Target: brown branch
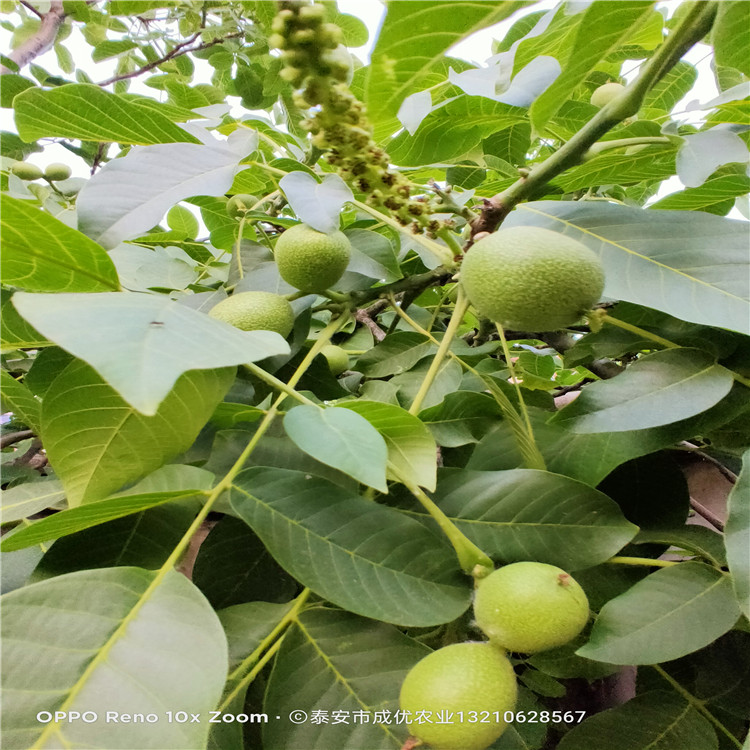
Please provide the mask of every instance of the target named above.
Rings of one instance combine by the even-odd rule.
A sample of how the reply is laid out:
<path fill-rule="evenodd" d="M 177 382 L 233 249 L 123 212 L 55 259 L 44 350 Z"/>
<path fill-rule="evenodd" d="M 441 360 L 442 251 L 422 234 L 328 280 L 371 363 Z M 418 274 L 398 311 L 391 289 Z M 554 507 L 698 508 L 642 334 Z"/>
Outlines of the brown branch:
<path fill-rule="evenodd" d="M 25 7 L 40 19 L 44 19 L 44 15 L 26 0 L 20 0 L 20 4 Z"/>
<path fill-rule="evenodd" d="M 201 50 L 206 49 L 221 43 L 228 39 L 235 38 L 242 36 L 243 32 L 236 32 L 210 42 L 200 44 L 193 47 L 189 46 L 200 36 L 200 32 L 197 32 L 185 41 L 177 45 L 168 53 L 162 57 L 132 72 L 115 76 L 100 82 L 96 85 L 103 87 L 121 80 L 129 79 L 137 77 L 149 71 L 170 60 L 182 55 Z"/>
<path fill-rule="evenodd" d="M 686 451 L 693 455 L 697 456 L 713 465 L 731 484 L 737 484 L 738 476 L 717 459 L 700 450 L 697 446 L 687 441 L 682 441 L 679 445 L 678 450 Z"/>
<path fill-rule="evenodd" d="M 429 287 L 441 285 L 448 281 L 455 274 L 455 269 L 448 269 L 442 265 L 430 271 L 404 278 L 390 284 L 372 288 L 358 292 L 352 292 L 351 297 L 357 303 L 361 303 L 376 299 L 380 297 L 401 292 L 416 292 L 420 293 Z"/>
<path fill-rule="evenodd" d="M 7 434 L 0 437 L 0 448 L 5 448 L 34 436 L 34 432 L 31 430 L 24 430 Z"/>
<path fill-rule="evenodd" d="M 56 38 L 58 30 L 65 17 L 62 0 L 50 0 L 50 9 L 42 18 L 39 30 L 6 57 L 12 61 L 21 68 L 52 47 Z M 7 74 L 15 72 L 5 66 L 0 66 L 0 75 Z"/>
<path fill-rule="evenodd" d="M 360 309 L 355 312 L 355 319 L 359 322 L 364 324 L 370 331 L 372 333 L 373 337 L 378 343 L 384 340 L 386 334 L 368 313 L 368 310 Z"/>
<path fill-rule="evenodd" d="M 693 510 L 718 530 L 722 532 L 724 531 L 725 525 L 721 518 L 719 517 L 709 509 L 696 500 L 691 497 L 690 500 L 690 505 Z"/>

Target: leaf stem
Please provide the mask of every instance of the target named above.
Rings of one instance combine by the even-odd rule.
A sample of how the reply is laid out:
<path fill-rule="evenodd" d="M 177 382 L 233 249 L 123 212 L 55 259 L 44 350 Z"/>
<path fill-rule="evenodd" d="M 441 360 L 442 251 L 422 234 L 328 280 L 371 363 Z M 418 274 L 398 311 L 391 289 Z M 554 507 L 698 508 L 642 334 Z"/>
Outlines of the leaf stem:
<path fill-rule="evenodd" d="M 601 322 L 626 330 L 648 340 L 658 343 L 667 348 L 679 348 L 679 345 L 669 340 L 645 330 L 639 327 L 621 320 L 613 317 L 607 314 L 600 317 Z"/>
<path fill-rule="evenodd" d="M 296 619 L 306 603 L 311 593 L 310 588 L 305 588 L 295 599 L 292 606 L 285 614 L 269 634 L 259 644 L 254 651 L 243 660 L 228 676 L 228 681 L 240 680 L 230 693 L 222 701 L 218 710 L 224 710 L 231 702 L 239 689 L 245 684 L 249 684 L 250 680 L 246 682 L 247 676 L 241 678 L 240 676 L 257 661 L 261 654 L 275 642 L 290 623 Z"/>
<path fill-rule="evenodd" d="M 277 390 L 293 398 L 303 404 L 310 405 L 315 405 L 315 402 L 298 392 L 279 379 L 272 375 L 253 363 L 247 363 L 242 366 L 258 378 Z"/>
<path fill-rule="evenodd" d="M 661 567 L 669 567 L 679 565 L 680 561 L 673 561 L 647 558 L 623 556 L 615 556 L 605 561 L 607 564 L 618 564 L 636 566 Z"/>
<path fill-rule="evenodd" d="M 495 568 L 491 558 L 469 539 L 464 534 L 420 487 L 406 478 L 399 475 L 398 479 L 423 506 L 449 540 L 455 551 L 462 569 L 468 574 L 482 577 Z"/>
<path fill-rule="evenodd" d="M 238 277 L 241 281 L 244 277 L 244 273 L 241 260 L 241 245 L 245 226 L 247 219 L 246 215 L 243 215 L 239 221 L 237 237 L 235 244 L 234 254 L 236 261 Z"/>
<path fill-rule="evenodd" d="M 448 349 L 447 354 L 464 369 L 483 381 L 502 411 L 504 416 L 507 420 L 527 468 L 546 470 L 545 461 L 534 440 L 530 441 L 528 432 L 522 418 L 506 395 L 494 381 L 491 376 L 482 374 Z M 389 299 L 396 313 L 416 331 L 420 333 L 436 344 L 440 343 L 431 333 L 423 328 L 398 306 L 394 298 L 390 294 Z"/>
<path fill-rule="evenodd" d="M 461 289 L 459 288 L 457 300 L 447 328 L 436 353 L 413 401 L 409 409 L 409 413 L 415 415 L 420 411 L 423 403 L 435 379 L 468 307 L 468 303 Z"/>
<path fill-rule="evenodd" d="M 506 361 L 516 392 L 519 403 L 520 410 L 527 429 L 530 440 L 535 443 L 533 430 L 518 378 L 516 373 L 502 325 L 496 323 L 496 327 L 499 336 Z"/>
<path fill-rule="evenodd" d="M 696 708 L 701 713 L 718 729 L 728 738 L 733 745 L 741 750 L 743 746 L 741 742 L 705 707 L 704 702 L 698 699 L 690 693 L 678 682 L 661 667 L 657 664 L 652 664 L 651 667 L 680 695 L 690 704 Z"/>

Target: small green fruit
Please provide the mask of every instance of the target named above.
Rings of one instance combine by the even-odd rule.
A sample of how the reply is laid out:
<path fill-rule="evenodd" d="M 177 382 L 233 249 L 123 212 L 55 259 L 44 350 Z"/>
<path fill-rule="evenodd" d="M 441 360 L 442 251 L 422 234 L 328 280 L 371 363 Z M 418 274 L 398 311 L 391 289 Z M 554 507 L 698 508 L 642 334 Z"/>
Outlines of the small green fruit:
<path fill-rule="evenodd" d="M 46 166 L 44 173 L 45 178 L 51 181 L 61 181 L 70 178 L 72 171 L 68 165 L 61 163 L 54 163 Z"/>
<path fill-rule="evenodd" d="M 304 292 L 321 292 L 331 287 L 341 278 L 348 264 L 352 246 L 344 234 L 338 231 L 330 234 L 320 232 L 305 224 L 298 224 L 285 231 L 276 242 L 274 253 L 280 276 L 290 285 Z"/>
<path fill-rule="evenodd" d="M 560 646 L 571 640 L 581 632 L 589 617 L 588 599 L 579 584 L 565 571 L 555 566 L 536 562 L 520 562 L 501 567 L 479 582 L 475 596 L 474 613 L 477 624 L 493 643 L 513 652 L 532 653 Z"/>
<path fill-rule="evenodd" d="M 42 170 L 35 165 L 22 161 L 15 164 L 11 167 L 12 173 L 22 180 L 31 181 L 42 178 L 43 174 Z"/>
<path fill-rule="evenodd" d="M 349 356 L 345 350 L 338 346 L 329 344 L 322 348 L 321 353 L 327 361 L 329 368 L 334 376 L 338 376 L 349 368 Z"/>
<path fill-rule="evenodd" d="M 608 104 L 626 89 L 622 84 L 611 82 L 602 85 L 595 89 L 590 98 L 590 103 L 594 106 L 600 109 Z"/>
<path fill-rule="evenodd" d="M 604 273 L 597 256 L 581 243 L 560 233 L 537 227 L 516 226 L 498 231 L 478 241 L 469 251 L 462 262 L 461 283 L 471 303 L 481 315 L 512 329 L 531 332 L 556 330 L 576 323 L 600 298 L 604 285 Z"/>
<path fill-rule="evenodd" d="M 294 313 L 290 304 L 285 298 L 272 293 L 255 291 L 235 294 L 214 306 L 208 313 L 210 317 L 226 322 L 244 331 L 259 330 L 275 331 L 284 337 L 288 336 L 294 326 Z"/>
<path fill-rule="evenodd" d="M 226 210 L 229 216 L 233 218 L 239 218 L 248 210 L 257 203 L 258 199 L 257 197 L 249 194 L 236 194 L 229 199 L 226 205 Z"/>
<path fill-rule="evenodd" d="M 503 651 L 488 643 L 468 642 L 448 646 L 433 652 L 420 661 L 409 671 L 402 685 L 400 695 L 400 708 L 411 713 L 410 732 L 435 750 L 483 750 L 493 743 L 508 727 L 504 719 L 505 711 L 514 711 L 517 695 L 517 684 L 512 665 Z M 414 720 L 422 711 L 431 712 L 431 723 L 422 723 Z M 490 722 L 471 721 L 472 716 L 487 716 Z M 439 722 L 438 712 L 442 712 L 444 724 Z"/>

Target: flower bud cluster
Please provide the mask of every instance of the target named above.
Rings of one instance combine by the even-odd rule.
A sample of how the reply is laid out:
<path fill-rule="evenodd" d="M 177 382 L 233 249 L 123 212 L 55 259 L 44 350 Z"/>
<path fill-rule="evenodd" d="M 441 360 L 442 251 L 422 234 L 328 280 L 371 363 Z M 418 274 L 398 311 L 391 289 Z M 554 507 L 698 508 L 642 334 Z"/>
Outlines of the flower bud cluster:
<path fill-rule="evenodd" d="M 313 145 L 326 152 L 325 158 L 346 182 L 366 195 L 366 202 L 375 208 L 386 209 L 404 226 L 410 226 L 415 233 L 421 233 L 426 228 L 432 234 L 435 221 L 430 221 L 428 206 L 425 201 L 412 198 L 412 184 L 404 175 L 389 170 L 389 156 L 377 144 L 363 105 L 351 92 L 347 84 L 350 73 L 349 53 L 341 45 L 343 38 L 339 27 L 325 21 L 326 11 L 323 6 L 294 0 L 282 0 L 279 4 L 280 9 L 273 21 L 269 45 L 282 51 L 283 68 L 280 75 L 295 88 L 294 102 L 302 110 L 313 110 L 301 124 L 311 135 Z"/>

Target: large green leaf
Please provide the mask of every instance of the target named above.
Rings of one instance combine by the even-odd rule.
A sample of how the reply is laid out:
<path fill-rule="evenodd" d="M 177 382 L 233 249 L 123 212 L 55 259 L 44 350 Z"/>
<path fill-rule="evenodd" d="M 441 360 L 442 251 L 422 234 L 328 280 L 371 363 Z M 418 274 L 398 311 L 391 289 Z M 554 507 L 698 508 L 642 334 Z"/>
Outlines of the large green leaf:
<path fill-rule="evenodd" d="M 458 391 L 447 395 L 440 404 L 421 411 L 419 417 L 429 428 L 438 443 L 445 447 L 454 447 L 477 442 L 490 429 L 496 424 L 502 413 L 496 402 L 486 394 L 469 391 Z"/>
<path fill-rule="evenodd" d="M 469 153 L 479 145 L 483 139 L 502 129 L 525 122 L 526 110 L 480 97 L 462 96 L 435 110 L 424 119 L 416 133 L 412 136 L 405 131 L 396 136 L 389 146 L 389 153 L 394 162 L 402 166 L 420 166 L 424 164 L 454 160 Z"/>
<path fill-rule="evenodd" d="M 199 143 L 198 139 L 187 131 L 175 124 L 154 106 L 144 107 L 92 84 L 70 84 L 45 90 L 40 88 L 29 89 L 14 98 L 15 119 L 19 135 L 26 141 L 33 141 L 39 138 L 52 136 L 90 141 L 116 142 L 141 145 L 178 142 Z"/>
<path fill-rule="evenodd" d="M 110 567 L 131 566 L 153 570 L 160 568 L 166 561 L 194 519 L 200 507 L 199 501 L 194 498 L 154 507 L 58 539 L 46 553 L 34 571 L 31 580 L 33 582 L 76 571 Z"/>
<path fill-rule="evenodd" d="M 12 412 L 18 421 L 24 423 L 38 435 L 40 423 L 40 402 L 28 388 L 25 384 L 17 380 L 3 369 L 0 373 L 0 384 L 2 388 L 0 403 L 4 412 Z"/>
<path fill-rule="evenodd" d="M 535 130 L 541 134 L 549 120 L 569 97 L 571 90 L 581 83 L 598 62 L 615 50 L 633 35 L 633 27 L 637 28 L 652 12 L 653 3 L 649 0 L 621 0 L 615 4 L 603 2 L 589 4 L 576 28 L 576 36 L 560 75 L 534 102 L 530 109 L 530 119 Z"/>
<path fill-rule="evenodd" d="M 264 710 L 270 715 L 280 715 L 284 719 L 264 725 L 264 745 L 282 750 L 329 750 L 333 748 L 366 748 L 370 750 L 398 750 L 406 736 L 405 726 L 394 722 L 401 682 L 414 664 L 429 653 L 429 649 L 390 626 L 364 619 L 348 613 L 319 608 L 305 611 L 291 627 L 277 656 L 266 692 Z M 292 723 L 288 718 L 295 710 L 311 716 L 315 710 L 325 711 L 330 717 L 335 710 L 352 717 L 358 710 L 366 713 L 367 721 Z"/>
<path fill-rule="evenodd" d="M 460 13 L 447 12 L 444 2 L 423 2 L 419 0 L 389 1 L 387 14 L 379 33 L 378 40 L 372 53 L 365 89 L 365 101 L 369 115 L 376 127 L 376 136 L 388 135 L 388 132 L 378 132 L 378 126 L 394 119 L 403 100 L 409 95 L 437 83 L 429 78 L 441 61 L 447 50 L 462 39 L 482 29 L 497 23 L 529 3 L 516 1 L 489 3 L 463 0 Z"/>
<path fill-rule="evenodd" d="M 732 489 L 728 501 L 728 514 L 725 531 L 725 542 L 728 562 L 737 598 L 744 614 L 750 618 L 750 559 L 748 553 L 750 549 L 750 449 L 743 455 L 743 466 L 736 485 Z"/>
<path fill-rule="evenodd" d="M 685 320 L 750 333 L 750 277 L 747 252 L 748 224 L 699 212 L 669 211 L 653 211 L 612 204 L 566 201 L 541 201 L 521 205 L 509 215 L 504 226 L 523 225 L 542 226 L 571 236 L 585 244 L 599 256 L 604 266 L 606 277 L 605 295 L 651 307 Z"/>
<path fill-rule="evenodd" d="M 221 195 L 229 190 L 241 159 L 255 150 L 257 145 L 257 132 L 242 128 L 229 135 L 226 141 L 203 143 L 171 143 L 155 145 L 133 150 L 121 158 L 110 161 L 89 180 L 78 195 L 77 204 L 80 229 L 108 249 L 115 247 L 122 241 L 137 237 L 158 223 L 167 211 L 179 201 L 198 195 Z"/>
<path fill-rule="evenodd" d="M 590 750 L 594 748 L 605 748 L 609 750 L 644 750 L 648 749 L 670 750 L 717 750 L 718 746 L 716 735 L 711 725 L 694 706 L 677 694 L 658 691 L 651 691 L 638 695 L 624 704 L 589 717 L 582 723 L 572 728 L 563 738 L 558 747 L 559 750 Z"/>
<path fill-rule="evenodd" d="M 573 402 L 558 412 L 551 420 L 577 433 L 619 432 L 645 429 L 673 423 L 694 416 L 712 407 L 728 394 L 734 382 L 730 372 L 716 363 L 710 354 L 696 349 L 674 348 L 653 353 L 635 362 L 617 377 L 588 384 Z"/>
<path fill-rule="evenodd" d="M 385 440 L 387 448 L 387 467 L 390 478 L 398 481 L 402 477 L 407 477 L 415 483 L 429 490 L 435 490 L 437 465 L 437 450 L 435 442 L 429 431 L 420 419 L 400 407 L 386 403 L 362 400 L 341 402 L 340 407 L 349 409 L 359 414 L 375 427 Z"/>
<path fill-rule="evenodd" d="M 50 342 L 21 317 L 12 302 L 12 295 L 10 290 L 2 289 L 0 295 L 2 302 L 0 313 L 0 347 L 3 352 L 26 348 L 32 349 L 52 346 Z"/>
<path fill-rule="evenodd" d="M 68 574 L 16 590 L 3 598 L 3 643 L 4 699 L 3 747 L 10 749 L 75 747 L 198 750 L 206 746 L 209 713 L 220 697 L 227 670 L 227 645 L 219 620 L 202 595 L 182 574 L 170 569 L 165 575 L 136 568 L 112 568 Z M 43 722 L 36 717 L 41 711 L 95 712 L 99 719 L 92 722 L 77 721 Z M 128 723 L 105 721 L 106 712 L 156 714 L 156 721 Z M 200 723 L 169 722 L 166 711 L 201 714 Z"/>
<path fill-rule="evenodd" d="M 356 368 L 371 378 L 379 378 L 402 373 L 410 369 L 422 359 L 428 356 L 436 350 L 436 346 L 427 340 L 419 333 L 408 331 L 397 331 L 384 339 L 381 343 L 365 352 L 359 359 Z"/>
<path fill-rule="evenodd" d="M 594 486 L 618 466 L 628 460 L 651 453 L 680 441 L 706 434 L 747 411 L 747 397 L 745 387 L 738 384 L 713 408 L 696 416 L 657 428 L 624 432 L 576 434 L 556 424 L 547 424 L 548 412 L 531 409 L 531 419 L 536 441 L 550 471 L 567 475 Z M 467 466 L 471 469 L 488 470 L 515 468 L 523 464 L 513 434 L 504 422 L 481 440 Z"/>
<path fill-rule="evenodd" d="M 13 298 L 16 307 L 34 326 L 67 351 L 91 365 L 128 403 L 146 415 L 153 415 L 181 375 L 187 371 L 227 367 L 289 352 L 288 344 L 276 333 L 268 331 L 242 331 L 161 295 L 131 293 L 71 294 L 35 295 L 18 292 Z"/>
<path fill-rule="evenodd" d="M 92 240 L 29 202 L 3 195 L 0 201 L 2 208 L 2 276 L 5 284 L 33 291 L 76 292 L 94 292 L 108 290 L 119 290 L 120 286 L 115 266 L 103 248 Z"/>
<path fill-rule="evenodd" d="M 275 602 L 286 602 L 294 595 L 297 585 L 277 564 L 259 539 L 243 521 L 227 515 L 213 527 L 201 545 L 193 567 L 192 579 L 215 609 L 252 601 Z"/>
<path fill-rule="evenodd" d="M 317 460 L 344 472 L 358 481 L 387 494 L 386 469 L 388 450 L 385 440 L 363 416 L 350 410 L 334 407 L 326 408 L 310 405 L 303 405 L 292 408 L 284 418 L 284 428 L 287 434 L 297 446 Z"/>
<path fill-rule="evenodd" d="M 616 503 L 602 493 L 573 479 L 543 471 L 530 469 L 483 472 L 452 469 L 444 469 L 441 473 L 435 500 L 443 512 L 473 541 L 488 554 L 504 563 L 531 560 L 557 565 L 570 571 L 594 566 L 614 555 L 635 536 L 638 528 L 625 519 Z M 426 521 L 427 515 L 420 509 L 417 514 Z"/>
<path fill-rule="evenodd" d="M 41 436 L 50 461 L 65 487 L 71 506 L 102 499 L 112 492 L 156 469 L 190 446 L 234 380 L 233 369 L 191 371 L 182 375 L 153 416 L 145 416 L 128 404 L 88 365 L 77 360 L 66 367 L 53 383 L 43 401 Z"/>
<path fill-rule="evenodd" d="M 576 652 L 581 656 L 615 664 L 651 664 L 678 658 L 706 646 L 732 628 L 740 614 L 729 576 L 713 567 L 697 562 L 685 562 L 661 569 L 645 578 L 623 594 L 605 604 L 596 621 L 589 641 Z"/>
<path fill-rule="evenodd" d="M 56 480 L 36 482 L 29 482 L 6 489 L 2 492 L 1 519 L 3 524 L 26 518 L 40 511 L 62 502 L 65 498 L 62 484 Z M 19 529 L 18 533 L 24 529 Z"/>
<path fill-rule="evenodd" d="M 470 593 L 459 572 L 457 560 L 447 543 L 413 519 L 394 509 L 377 504 L 323 480 L 290 470 L 251 468 L 238 475 L 230 493 L 230 501 L 238 515 L 250 525 L 282 567 L 317 594 L 350 611 L 372 618 L 403 625 L 425 626 L 448 622 L 459 616 L 468 606 Z"/>
<path fill-rule="evenodd" d="M 712 36 L 715 47 L 716 62 L 721 66 L 737 69 L 746 75 L 750 77 L 750 24 L 748 24 L 748 12 L 745 2 L 726 1 L 720 3 Z"/>

